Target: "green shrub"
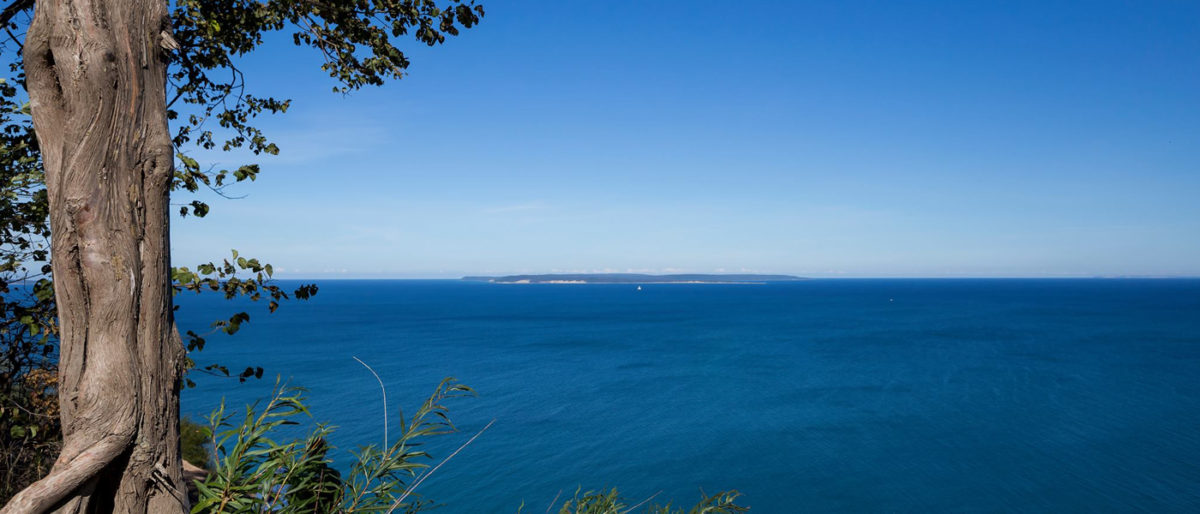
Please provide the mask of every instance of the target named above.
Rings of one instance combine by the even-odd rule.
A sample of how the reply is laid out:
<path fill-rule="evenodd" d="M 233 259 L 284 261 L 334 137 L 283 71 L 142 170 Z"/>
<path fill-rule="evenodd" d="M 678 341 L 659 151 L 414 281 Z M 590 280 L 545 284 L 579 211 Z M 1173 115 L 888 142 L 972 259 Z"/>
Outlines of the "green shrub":
<path fill-rule="evenodd" d="M 223 403 L 209 418 L 211 438 L 209 443 L 215 452 L 211 473 L 197 484 L 199 498 L 192 512 L 221 513 L 271 512 L 276 513 L 333 513 L 417 512 L 427 502 L 415 495 L 409 485 L 428 466 L 429 454 L 416 448 L 424 438 L 454 432 L 443 401 L 473 393 L 466 387 L 447 378 L 408 420 L 400 419 L 400 436 L 387 447 L 365 446 L 354 454 L 354 462 L 347 478 L 332 468 L 327 438 L 334 428 L 320 424 L 303 439 L 280 443 L 273 439 L 279 427 L 298 424 L 293 418 L 307 413 L 303 389 L 277 383 L 274 393 L 265 406 L 249 405 L 241 422 L 234 424 Z"/>
<path fill-rule="evenodd" d="M 206 470 L 210 469 L 210 453 L 207 446 L 211 438 L 211 430 L 207 427 L 194 422 L 189 417 L 183 417 L 180 423 L 181 439 L 181 453 L 183 460 Z"/>
<path fill-rule="evenodd" d="M 628 507 L 616 488 L 606 492 L 589 491 L 581 494 L 577 491 L 574 498 L 565 501 L 557 512 L 561 514 L 629 514 L 649 500 Z M 641 512 L 648 514 L 729 514 L 748 511 L 749 507 L 737 506 L 734 502 L 739 495 L 736 491 L 727 491 L 704 497 L 694 506 L 686 510 L 673 507 L 669 504 L 662 506 L 652 503 Z"/>
<path fill-rule="evenodd" d="M 354 460 L 346 477 L 332 467 L 327 440 L 334 428 L 318 424 L 305 438 L 277 443 L 280 427 L 299 424 L 294 418 L 308 414 L 303 389 L 278 383 L 266 405 L 250 404 L 239 422 L 226 412 L 224 402 L 209 418 L 210 428 L 184 435 L 184 441 L 193 442 L 196 434 L 206 433 L 213 456 L 207 477 L 195 483 L 198 495 L 192 513 L 415 513 L 432 504 L 414 491 L 420 483 L 441 465 L 429 468 L 430 455 L 417 449 L 427 438 L 454 432 L 444 400 L 473 394 L 471 389 L 446 378 L 408 420 L 400 419 L 400 436 L 385 447 L 367 446 L 353 453 Z M 643 504 L 628 506 L 615 489 L 607 493 L 579 493 L 562 504 L 558 514 L 627 514 Z M 733 503 L 739 493 L 732 491 L 705 497 L 690 510 L 653 505 L 642 511 L 651 514 L 727 514 L 749 510 Z M 187 444 L 195 451 L 206 452 L 204 444 Z"/>

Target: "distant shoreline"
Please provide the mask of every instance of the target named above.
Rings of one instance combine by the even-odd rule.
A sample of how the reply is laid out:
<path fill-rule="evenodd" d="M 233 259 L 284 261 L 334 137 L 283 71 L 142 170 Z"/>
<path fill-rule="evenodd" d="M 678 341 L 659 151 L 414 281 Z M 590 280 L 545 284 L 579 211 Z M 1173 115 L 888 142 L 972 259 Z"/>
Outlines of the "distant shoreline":
<path fill-rule="evenodd" d="M 897 277 L 881 276 L 812 276 L 800 278 L 801 282 L 829 281 L 846 282 L 897 281 L 990 281 L 994 282 L 1037 281 L 1049 282 L 1058 281 L 1160 282 L 1177 281 L 1200 281 L 1200 276 L 1077 276 L 1052 276 L 1040 277 L 1012 276 L 956 276 L 952 277 L 932 276 Z M 411 282 L 432 281 L 463 282 L 465 278 L 479 278 L 459 275 L 447 276 L 396 276 L 384 274 L 285 274 L 277 271 L 272 279 L 278 281 L 322 283 L 326 282 L 381 281 L 407 281 Z M 9 284 L 28 286 L 32 286 L 34 281 L 16 281 Z M 638 282 L 644 285 L 648 282 Z M 756 284 L 761 282 L 749 281 Z"/>
<path fill-rule="evenodd" d="M 504 281 L 496 281 L 488 280 L 487 283 L 503 283 L 503 285 L 519 286 L 540 285 L 569 286 L 628 285 L 645 286 L 695 285 L 697 284 L 713 286 L 728 285 L 739 285 L 760 286 L 767 285 L 768 282 L 717 282 L 691 281 L 685 282 L 681 281 L 677 282 L 591 282 L 580 280 L 551 280 L 535 282 L 526 280 L 519 280 L 514 282 Z M 481 282 L 478 280 L 470 280 L 470 282 Z"/>
<path fill-rule="evenodd" d="M 764 275 L 742 274 L 718 275 L 692 274 L 659 275 L 637 274 L 548 274 L 544 275 L 473 276 L 461 277 L 463 281 L 485 282 L 503 284 L 670 284 L 762 284 L 780 282 L 793 282 L 805 280 L 805 278 L 787 275 Z"/>

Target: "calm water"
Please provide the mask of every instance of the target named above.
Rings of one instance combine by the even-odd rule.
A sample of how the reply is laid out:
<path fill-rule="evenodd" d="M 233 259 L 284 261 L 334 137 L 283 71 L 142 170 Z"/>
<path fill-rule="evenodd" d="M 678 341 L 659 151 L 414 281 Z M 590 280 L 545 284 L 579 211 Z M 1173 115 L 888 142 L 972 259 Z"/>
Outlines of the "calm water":
<path fill-rule="evenodd" d="M 446 281 L 325 281 L 313 301 L 287 303 L 274 315 L 253 308 L 251 323 L 233 338 L 215 334 L 197 361 L 261 366 L 309 389 L 314 417 L 341 426 L 334 442 L 343 450 L 382 439 L 381 401 L 375 379 L 350 356 L 370 362 L 385 380 L 393 409 L 415 407 L 442 377 L 454 376 L 477 389 L 480 396 L 450 404 L 462 431 L 434 448 L 443 456 L 494 417 L 497 424 L 423 485 L 424 492 L 445 504 L 444 512 L 512 512 L 525 500 L 528 512 L 542 512 L 558 491 L 615 486 L 639 500 L 661 490 L 660 498 L 694 500 L 704 490 L 738 489 L 755 512 L 1200 512 L 1200 280 L 818 280 L 776 285 L 616 285 L 500 285 Z M 184 410 L 195 416 L 211 410 L 223 395 L 236 404 L 267 394 L 271 381 L 244 384 L 200 376 L 200 387 L 184 392 Z M 232 307 L 221 299 L 183 295 L 180 328 L 200 330 Z"/>

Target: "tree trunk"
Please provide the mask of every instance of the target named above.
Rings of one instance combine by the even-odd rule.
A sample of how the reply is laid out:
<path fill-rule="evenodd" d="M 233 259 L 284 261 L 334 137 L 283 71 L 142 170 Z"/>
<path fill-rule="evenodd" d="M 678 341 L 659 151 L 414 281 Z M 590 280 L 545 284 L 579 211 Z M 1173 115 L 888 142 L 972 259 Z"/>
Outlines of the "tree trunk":
<path fill-rule="evenodd" d="M 38 0 L 25 42 L 24 57 L 33 119 L 43 158 L 51 209 L 53 273 L 60 328 L 59 394 L 65 445 L 50 474 L 14 497 L 2 512 L 182 512 L 188 510 L 179 449 L 178 400 L 183 350 L 173 324 L 169 271 L 168 199 L 173 157 L 166 116 L 165 89 L 167 58 L 164 47 L 173 45 L 165 0 Z"/>

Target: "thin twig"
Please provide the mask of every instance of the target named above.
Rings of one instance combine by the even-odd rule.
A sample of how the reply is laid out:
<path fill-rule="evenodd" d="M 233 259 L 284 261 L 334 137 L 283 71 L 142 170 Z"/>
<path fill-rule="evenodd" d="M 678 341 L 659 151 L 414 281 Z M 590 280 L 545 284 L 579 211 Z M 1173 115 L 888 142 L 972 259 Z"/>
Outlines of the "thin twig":
<path fill-rule="evenodd" d="M 494 419 L 484 427 L 456 450 L 431 469 L 419 477 L 417 481 L 400 496 L 387 511 L 386 514 L 391 514 L 401 503 L 404 499 L 408 496 L 425 480 L 447 462 L 469 445 L 494 424 L 496 420 Z"/>
<path fill-rule="evenodd" d="M 369 370 L 376 378 L 381 388 L 383 399 L 384 425 L 384 445 L 380 448 L 385 450 L 389 448 L 388 425 L 387 400 L 386 395 L 386 389 L 379 375 L 368 365 L 360 359 L 355 356 L 351 357 Z"/>
<path fill-rule="evenodd" d="M 648 502 L 655 497 L 663 492 L 660 490 L 641 502 L 633 506 L 626 510 L 620 514 L 627 514 L 631 512 L 640 506 Z"/>
<path fill-rule="evenodd" d="M 17 0 L 4 8 L 2 12 L 0 12 L 0 25 L 8 25 L 15 16 L 21 12 L 31 8 L 34 6 L 34 0 Z"/>
<path fill-rule="evenodd" d="M 556 503 L 558 498 L 560 497 L 563 490 L 561 489 L 560 489 L 554 498 L 550 503 L 547 509 L 546 508 L 546 513 L 549 514 L 553 508 Z"/>
<path fill-rule="evenodd" d="M 14 400 L 10 398 L 6 398 L 10 404 L 30 415 L 50 419 L 55 419 L 58 417 L 34 412 L 26 408 L 19 404 Z"/>
<path fill-rule="evenodd" d="M 5 25 L 4 29 L 7 34 L 10 38 L 11 41 L 17 45 L 18 52 L 23 52 L 23 45 L 20 40 L 11 30 L 8 25 Z"/>

